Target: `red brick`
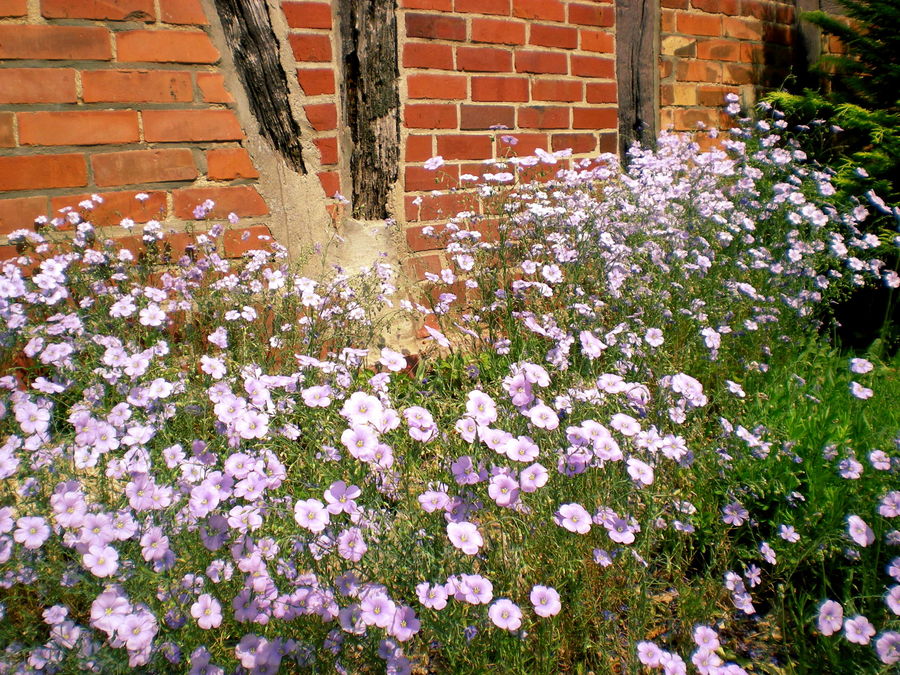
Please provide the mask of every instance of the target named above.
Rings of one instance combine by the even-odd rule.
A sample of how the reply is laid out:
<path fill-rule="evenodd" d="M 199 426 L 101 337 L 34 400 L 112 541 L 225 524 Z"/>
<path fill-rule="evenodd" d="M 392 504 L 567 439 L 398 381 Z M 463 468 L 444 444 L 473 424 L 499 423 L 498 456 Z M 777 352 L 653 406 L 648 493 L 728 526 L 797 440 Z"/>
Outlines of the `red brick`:
<path fill-rule="evenodd" d="M 455 105 L 435 104 L 411 104 L 404 107 L 404 123 L 407 128 L 452 129 L 457 127 L 457 114 Z"/>
<path fill-rule="evenodd" d="M 580 48 L 585 51 L 608 53 L 610 54 L 614 53 L 615 45 L 615 38 L 613 34 L 601 31 L 586 29 L 580 29 Z"/>
<path fill-rule="evenodd" d="M 499 19 L 473 18 L 471 23 L 472 29 L 472 41 L 498 44 L 521 45 L 525 43 L 526 33 L 526 22 Z"/>
<path fill-rule="evenodd" d="M 741 45 L 735 41 L 716 39 L 698 41 L 697 46 L 697 57 L 701 59 L 736 62 L 741 60 Z"/>
<path fill-rule="evenodd" d="M 523 18 L 530 19 L 538 19 L 562 22 L 565 20 L 565 9 L 563 3 L 558 0 L 513 0 L 513 15 Z"/>
<path fill-rule="evenodd" d="M 34 112 L 18 113 L 19 137 L 20 145 L 91 145 L 116 143 L 121 144 L 133 143 L 139 141 L 137 112 L 132 110 L 88 111 Z"/>
<path fill-rule="evenodd" d="M 512 70 L 512 52 L 503 49 L 483 47 L 458 47 L 457 52 L 457 70 L 473 72 L 508 72 Z"/>
<path fill-rule="evenodd" d="M 62 154 L 58 155 L 22 156 L 15 157 L 0 156 L 0 191 L 25 190 L 72 187 L 79 187 L 87 185 L 87 168 L 84 156 L 80 154 Z"/>
<path fill-rule="evenodd" d="M 502 101 L 519 102 L 525 102 L 529 100 L 529 88 L 528 79 L 517 77 L 473 77 L 471 81 L 472 91 L 471 97 L 473 101 L 486 102 L 498 102 Z"/>
<path fill-rule="evenodd" d="M 232 180 L 242 178 L 258 178 L 259 174 L 255 168 L 248 152 L 243 148 L 220 148 L 208 150 L 206 154 L 207 164 L 207 176 L 212 180 Z"/>
<path fill-rule="evenodd" d="M 688 0 L 661 0 L 661 6 L 665 8 L 674 9 L 688 9 Z"/>
<path fill-rule="evenodd" d="M 220 73 L 197 73 L 197 84 L 200 90 L 202 101 L 209 103 L 231 103 L 235 100 L 225 87 L 224 76 Z"/>
<path fill-rule="evenodd" d="M 0 17 L 14 17 L 25 16 L 27 13 L 27 0 L 0 0 Z"/>
<path fill-rule="evenodd" d="M 320 164 L 324 166 L 337 164 L 338 160 L 338 145 L 336 137 L 316 138 L 314 142 L 319 151 L 320 159 Z"/>
<path fill-rule="evenodd" d="M 264 225 L 257 225 L 246 228 L 225 231 L 223 238 L 224 250 L 226 258 L 236 258 L 251 250 L 269 250 L 271 241 L 271 233 L 268 227 Z"/>
<path fill-rule="evenodd" d="M 405 9 L 420 9 L 440 11 L 452 11 L 452 0 L 401 0 L 400 6 Z"/>
<path fill-rule="evenodd" d="M 105 28 L 98 27 L 0 24 L 0 59 L 71 60 L 108 60 L 112 58 L 112 51 L 109 31 Z"/>
<path fill-rule="evenodd" d="M 423 167 L 406 167 L 404 171 L 404 191 L 428 191 L 458 186 L 459 170 L 459 165 L 445 164 L 437 171 L 427 169 Z"/>
<path fill-rule="evenodd" d="M 414 252 L 419 252 L 431 250 L 442 249 L 444 245 L 440 236 L 446 229 L 439 226 L 428 226 L 435 233 L 429 237 L 423 233 L 426 226 L 414 226 L 405 228 L 407 246 Z M 435 172 L 428 172 L 431 176 L 431 188 L 420 188 L 423 189 L 432 189 L 436 184 L 435 179 L 436 175 Z M 408 188 L 407 190 L 414 190 L 415 188 Z"/>
<path fill-rule="evenodd" d="M 193 90 L 190 73 L 178 71 L 116 70 L 82 71 L 82 97 L 85 103 L 110 102 L 136 103 L 151 102 L 188 102 L 193 100 Z"/>
<path fill-rule="evenodd" d="M 328 35 L 309 33 L 291 33 L 288 37 L 295 57 L 297 61 L 310 62 L 330 62 L 332 57 L 331 39 Z"/>
<path fill-rule="evenodd" d="M 742 0 L 741 5 L 741 15 L 746 16 L 750 16 L 762 20 L 772 22 L 777 21 L 777 11 L 776 6 L 768 2 L 764 2 L 760 0 Z"/>
<path fill-rule="evenodd" d="M 555 151 L 567 149 L 571 149 L 573 153 L 586 153 L 593 152 L 596 148 L 596 139 L 594 134 L 584 133 L 563 133 L 552 135 L 552 150 Z"/>
<path fill-rule="evenodd" d="M 138 30 L 117 33 L 117 60 L 121 62 L 188 63 L 212 64 L 219 60 L 220 54 L 204 31 Z"/>
<path fill-rule="evenodd" d="M 724 105 L 725 95 L 728 93 L 739 93 L 734 87 L 716 86 L 711 86 L 707 87 L 699 87 L 697 91 L 697 100 L 699 105 L 712 107 Z"/>
<path fill-rule="evenodd" d="M 722 35 L 722 24 L 721 17 L 715 15 L 678 13 L 676 23 L 678 32 L 690 35 L 694 35 L 718 37 Z"/>
<path fill-rule="evenodd" d="M 91 160 L 95 183 L 101 187 L 125 185 L 140 185 L 146 183 L 192 180 L 198 177 L 191 150 L 184 148 L 176 149 L 138 150 L 92 155 Z"/>
<path fill-rule="evenodd" d="M 486 159 L 492 156 L 493 147 L 491 138 L 487 136 L 463 135 L 443 135 L 437 137 L 437 154 L 448 160 L 459 159 Z"/>
<path fill-rule="evenodd" d="M 515 109 L 510 106 L 480 105 L 470 105 L 462 104 L 460 110 L 460 130 L 478 130 L 487 129 L 501 125 L 506 128 L 511 128 L 515 126 Z"/>
<path fill-rule="evenodd" d="M 31 229 L 37 216 L 47 216 L 47 197 L 30 197 L 14 199 L 0 200 L 0 236 L 5 236 L 18 229 Z"/>
<path fill-rule="evenodd" d="M 599 140 L 598 149 L 600 153 L 612 153 L 614 154 L 618 152 L 618 137 L 616 133 L 601 133 L 599 136 Z"/>
<path fill-rule="evenodd" d="M 96 225 L 116 225 L 124 218 L 129 218 L 138 223 L 144 223 L 152 219 L 165 219 L 167 214 L 166 193 L 161 191 L 146 192 L 148 199 L 140 201 L 135 198 L 139 191 L 120 191 L 99 194 L 103 199 L 102 203 L 96 204 L 90 212 L 91 216 L 90 220 Z M 65 207 L 77 207 L 79 202 L 89 200 L 92 194 L 58 196 L 51 200 L 51 211 L 56 212 Z"/>
<path fill-rule="evenodd" d="M 600 6 L 596 5 L 578 4 L 569 4 L 569 13 L 568 17 L 569 23 L 581 25 L 586 25 L 602 27 L 610 27 L 614 25 L 615 19 L 614 5 L 610 4 Z"/>
<path fill-rule="evenodd" d="M 740 13 L 738 0 L 691 0 L 691 8 L 712 13 L 726 14 L 732 16 L 736 15 Z"/>
<path fill-rule="evenodd" d="M 531 91 L 532 99 L 538 101 L 581 101 L 583 98 L 583 86 L 580 81 L 562 80 L 554 79 L 552 80 L 533 80 L 531 84 Z"/>
<path fill-rule="evenodd" d="M 304 108 L 307 119 L 315 131 L 327 131 L 337 129 L 337 113 L 336 104 L 332 103 L 305 105 Z"/>
<path fill-rule="evenodd" d="M 606 58 L 591 56 L 586 56 L 571 54 L 571 61 L 572 75 L 584 77 L 593 77 L 607 79 L 615 79 L 615 60 L 612 58 Z"/>
<path fill-rule="evenodd" d="M 297 74 L 299 83 L 305 95 L 312 96 L 335 93 L 335 84 L 333 71 L 330 69 L 298 69 Z"/>
<path fill-rule="evenodd" d="M 588 103 L 617 103 L 617 87 L 616 83 L 588 83 L 586 86 L 586 99 Z"/>
<path fill-rule="evenodd" d="M 453 70 L 453 52 L 451 46 L 426 43 L 406 43 L 403 50 L 403 66 L 409 68 L 421 68 Z"/>
<path fill-rule="evenodd" d="M 465 99 L 467 95 L 467 77 L 461 76 L 420 73 L 413 73 L 408 76 L 407 80 L 408 96 L 412 99 Z"/>
<path fill-rule="evenodd" d="M 425 273 L 438 274 L 443 266 L 438 255 L 433 254 L 408 259 L 404 261 L 403 266 L 407 275 L 420 281 L 425 280 Z M 456 215 L 448 212 L 445 217 Z"/>
<path fill-rule="evenodd" d="M 757 20 L 741 18 L 735 18 L 725 17 L 722 21 L 725 36 L 732 38 L 750 40 L 759 40 L 763 39 L 763 31 L 762 24 Z"/>
<path fill-rule="evenodd" d="M 340 175 L 337 171 L 318 172 L 317 174 L 320 184 L 327 198 L 333 198 L 335 194 L 341 192 Z"/>
<path fill-rule="evenodd" d="M 530 24 L 530 33 L 529 44 L 548 47 L 553 47 L 571 49 L 576 48 L 578 43 L 578 33 L 576 28 L 564 26 L 557 26 L 538 24 Z"/>
<path fill-rule="evenodd" d="M 330 29 L 332 25 L 332 13 L 330 5 L 326 2 L 283 2 L 281 6 L 286 18 L 289 27 L 296 28 Z"/>
<path fill-rule="evenodd" d="M 771 42 L 783 45 L 789 45 L 793 43 L 793 26 L 787 25 L 765 23 L 763 29 L 761 39 L 766 42 Z"/>
<path fill-rule="evenodd" d="M 545 150 L 548 148 L 548 138 L 547 134 L 541 133 L 517 133 L 503 134 L 498 139 L 498 155 L 503 156 L 509 155 L 524 156 L 533 155 L 538 148 Z M 513 137 L 517 140 L 512 145 L 503 141 L 503 137 L 508 135 Z M 466 167 L 466 172 L 475 173 L 474 167 Z"/>
<path fill-rule="evenodd" d="M 425 14 L 411 13 L 406 15 L 406 29 L 408 37 L 426 38 L 461 41 L 466 39 L 466 23 L 463 18 L 446 16 L 437 14 Z"/>
<path fill-rule="evenodd" d="M 661 12 L 661 22 L 660 27 L 661 33 L 665 35 L 677 32 L 676 31 L 676 12 L 673 10 L 663 9 Z"/>
<path fill-rule="evenodd" d="M 564 74 L 568 73 L 567 57 L 566 53 L 539 51 L 517 51 L 515 56 L 516 72 Z"/>
<path fill-rule="evenodd" d="M 409 135 L 406 142 L 405 161 L 412 162 L 424 161 L 433 156 L 432 143 L 432 136 L 428 135 L 423 136 Z"/>
<path fill-rule="evenodd" d="M 132 21 L 155 21 L 155 13 L 153 0 L 41 0 L 41 12 L 45 18 L 64 19 L 125 20 Z"/>
<path fill-rule="evenodd" d="M 455 0 L 455 10 L 458 12 L 466 12 L 508 16 L 510 13 L 510 0 Z"/>
<path fill-rule="evenodd" d="M 678 109 L 674 111 L 675 117 L 675 130 L 689 131 L 698 128 L 698 124 L 709 128 L 716 127 L 719 122 L 719 111 L 716 109 Z"/>
<path fill-rule="evenodd" d="M 208 218 L 223 218 L 232 212 L 241 217 L 263 216 L 268 214 L 269 210 L 261 196 L 253 186 L 232 186 L 228 187 L 215 187 L 187 188 L 174 191 L 174 212 L 176 217 L 188 220 L 193 219 L 193 209 L 208 199 L 215 201 L 215 206 L 209 214 Z"/>
<path fill-rule="evenodd" d="M 694 61 L 683 59 L 678 59 L 675 70 L 676 74 L 676 79 L 681 82 L 716 82 L 720 80 L 722 70 L 720 64 L 701 61 Z"/>
<path fill-rule="evenodd" d="M 573 108 L 572 112 L 573 116 L 572 129 L 614 129 L 618 127 L 618 116 L 617 109 L 613 108 Z"/>
<path fill-rule="evenodd" d="M 407 221 L 425 221 L 451 217 L 464 210 L 476 210 L 477 206 L 470 195 L 458 193 L 437 195 L 424 195 L 420 206 L 413 204 L 414 197 L 407 195 L 405 199 L 405 210 Z"/>
<path fill-rule="evenodd" d="M 243 133 L 236 117 L 231 110 L 145 110 L 142 114 L 145 140 L 149 142 L 173 142 L 186 141 L 190 142 L 240 140 L 243 138 Z"/>
<path fill-rule="evenodd" d="M 15 138 L 14 124 L 15 120 L 15 114 L 11 112 L 0 112 L 0 147 L 6 148 L 9 147 L 15 147 L 16 143 Z"/>
<path fill-rule="evenodd" d="M 0 104 L 63 103 L 72 103 L 76 102 L 75 77 L 75 71 L 71 69 L 29 68 L 8 68 L 0 70 Z"/>
<path fill-rule="evenodd" d="M 200 0 L 160 0 L 160 19 L 165 23 L 186 25 L 206 25 L 209 23 L 201 5 Z"/>
<path fill-rule="evenodd" d="M 569 128 L 569 108 L 565 107 L 534 106 L 530 107 L 521 107 L 518 111 L 518 126 L 522 128 Z"/>

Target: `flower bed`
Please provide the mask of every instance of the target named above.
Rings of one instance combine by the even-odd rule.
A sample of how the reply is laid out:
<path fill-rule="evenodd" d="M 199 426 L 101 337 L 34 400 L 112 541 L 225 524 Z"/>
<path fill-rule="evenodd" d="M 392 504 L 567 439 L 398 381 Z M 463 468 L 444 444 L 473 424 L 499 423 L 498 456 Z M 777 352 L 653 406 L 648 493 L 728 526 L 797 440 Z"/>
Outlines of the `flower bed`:
<path fill-rule="evenodd" d="M 570 164 L 549 181 L 517 183 L 519 172 L 561 168 L 565 152 L 499 164 L 473 194 L 473 209 L 441 229 L 451 266 L 433 276 L 419 301 L 395 300 L 390 268 L 380 265 L 355 278 L 336 271 L 313 280 L 293 271 L 275 243 L 235 264 L 217 255 L 221 225 L 199 236 L 183 257 L 166 262 L 159 227 L 147 228 L 141 257 L 102 240 L 85 209 L 62 216 L 76 234 L 60 248 L 52 231 L 17 233 L 23 257 L 3 265 L 0 280 L 3 352 L 0 465 L 0 572 L 3 582 L 0 672 L 219 672 L 332 671 L 553 673 L 566 670 L 737 673 L 814 663 L 825 672 L 878 671 L 900 660 L 897 456 L 897 366 L 857 357 L 848 368 L 815 340 L 822 308 L 844 288 L 874 279 L 895 286 L 898 278 L 873 257 L 881 242 L 859 232 L 866 206 L 829 204 L 830 177 L 784 140 L 779 119 L 742 122 L 720 150 L 702 153 L 686 138 L 664 134 L 655 151 L 635 149 L 626 172 L 610 157 Z M 433 343 L 414 371 L 401 353 L 371 346 L 393 304 L 426 320 Z"/>

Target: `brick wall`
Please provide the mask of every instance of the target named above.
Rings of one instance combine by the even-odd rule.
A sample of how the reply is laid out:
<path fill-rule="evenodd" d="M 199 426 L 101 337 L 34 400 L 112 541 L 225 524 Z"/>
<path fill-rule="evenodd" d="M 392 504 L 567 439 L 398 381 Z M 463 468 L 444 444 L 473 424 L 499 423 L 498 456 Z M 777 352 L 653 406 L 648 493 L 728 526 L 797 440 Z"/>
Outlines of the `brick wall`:
<path fill-rule="evenodd" d="M 91 216 L 96 225 L 113 226 L 125 215 L 140 223 L 157 218 L 169 229 L 182 229 L 185 222 L 193 219 L 193 206 L 211 197 L 219 204 L 215 216 L 233 211 L 253 223 L 270 212 L 254 186 L 257 173 L 242 143 L 245 137 L 216 65 L 221 57 L 207 32 L 208 21 L 198 0 L 19 0 L 0 4 L 0 182 L 0 237 L 29 224 L 38 215 L 50 215 L 97 192 L 105 201 Z M 231 237 L 225 253 L 236 256 L 246 244 Z M 133 199 L 139 191 L 150 195 L 142 206 Z"/>
<path fill-rule="evenodd" d="M 176 231 L 193 219 L 192 207 L 208 197 L 218 202 L 217 217 L 234 210 L 261 234 L 277 208 L 258 175 L 264 163 L 239 122 L 241 110 L 224 83 L 240 86 L 236 76 L 223 70 L 223 43 L 203 10 L 213 8 L 211 0 L 0 0 L 0 236 L 97 192 L 106 198 L 93 217 L 100 225 L 111 225 L 127 214 L 138 221 L 157 218 Z M 617 106 L 614 0 L 397 0 L 401 147 L 401 168 L 391 208 L 415 257 L 409 266 L 418 275 L 440 263 L 432 241 L 421 230 L 472 204 L 460 193 L 432 194 L 455 183 L 461 174 L 487 171 L 485 160 L 570 148 L 579 156 L 617 149 Z M 794 0 L 660 0 L 660 128 L 695 129 L 697 122 L 718 125 L 723 94 L 732 90 L 751 103 L 758 87 L 780 84 L 795 61 Z M 340 44 L 336 29 L 337 0 L 282 0 L 281 7 L 282 62 L 296 79 L 293 113 L 302 124 L 305 166 L 322 191 L 314 197 L 334 209 L 333 193 L 353 194 L 348 172 L 349 140 L 342 121 Z M 445 157 L 442 185 L 423 165 L 433 154 Z M 254 244 L 231 236 L 228 255 Z M 151 198 L 138 208 L 132 196 L 146 191 Z M 503 139 L 508 134 L 519 139 L 515 147 Z"/>
<path fill-rule="evenodd" d="M 436 241 L 422 235 L 422 229 L 474 203 L 464 194 L 431 195 L 431 191 L 455 185 L 461 174 L 479 175 L 492 169 L 483 161 L 533 153 L 538 148 L 549 151 L 570 148 L 578 155 L 616 151 L 616 110 L 614 2 L 546 0 L 401 0 L 401 73 L 403 100 L 403 206 L 408 246 L 418 255 L 407 263 L 417 276 L 440 268 L 438 255 L 430 252 Z M 423 168 L 423 162 L 435 154 L 446 160 L 440 172 L 442 183 L 435 183 L 436 173 Z M 507 135 L 517 138 L 515 146 L 503 140 Z"/>
<path fill-rule="evenodd" d="M 711 127 L 727 124 L 721 112 L 724 95 L 729 92 L 739 93 L 745 104 L 752 104 L 760 87 L 774 87 L 782 83 L 796 63 L 797 55 L 792 48 L 797 39 L 794 2 L 790 0 L 661 0 L 660 69 L 660 128 L 673 128 L 680 131 L 694 130 L 699 122 Z"/>

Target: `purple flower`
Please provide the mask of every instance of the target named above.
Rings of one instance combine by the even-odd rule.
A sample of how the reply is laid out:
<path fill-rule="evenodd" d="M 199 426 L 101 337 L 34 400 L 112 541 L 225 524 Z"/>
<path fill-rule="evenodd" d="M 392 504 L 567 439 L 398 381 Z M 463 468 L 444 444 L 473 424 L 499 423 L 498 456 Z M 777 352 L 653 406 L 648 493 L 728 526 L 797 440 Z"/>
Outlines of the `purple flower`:
<path fill-rule="evenodd" d="M 470 604 L 486 604 L 490 602 L 493 597 L 493 585 L 489 580 L 479 575 L 471 575 L 463 574 L 456 585 L 456 599 L 464 601 Z"/>
<path fill-rule="evenodd" d="M 366 625 L 375 625 L 381 628 L 388 628 L 392 623 L 396 610 L 396 606 L 394 602 L 382 592 L 375 591 L 367 593 L 360 603 L 361 617 Z"/>
<path fill-rule="evenodd" d="M 536 427 L 547 430 L 555 430 L 559 425 L 559 419 L 555 411 L 545 404 L 539 403 L 527 411 L 526 415 Z"/>
<path fill-rule="evenodd" d="M 591 523 L 591 518 L 589 513 L 579 503 L 569 503 L 561 505 L 555 516 L 556 523 L 571 532 L 581 534 L 586 534 L 590 531 Z"/>
<path fill-rule="evenodd" d="M 112 576 L 118 568 L 118 553 L 112 546 L 100 546 L 94 545 L 89 548 L 88 552 L 84 554 L 82 558 L 84 566 L 95 576 L 102 578 Z"/>
<path fill-rule="evenodd" d="M 221 604 L 210 594 L 202 594 L 192 606 L 190 610 L 191 614 L 197 621 L 199 627 L 205 630 L 220 627 L 222 620 Z"/>
<path fill-rule="evenodd" d="M 817 621 L 821 634 L 826 636 L 833 635 L 839 631 L 844 623 L 844 608 L 838 603 L 833 600 L 827 600 L 819 606 L 819 617 Z"/>
<path fill-rule="evenodd" d="M 664 653 L 655 643 L 647 641 L 642 641 L 637 644 L 637 653 L 639 661 L 646 666 L 653 668 L 657 668 L 661 666 L 662 658 Z"/>
<path fill-rule="evenodd" d="M 876 631 L 874 627 L 867 618 L 861 615 L 857 615 L 852 618 L 844 620 L 844 633 L 847 640 L 851 642 L 863 645 L 869 644 L 871 637 L 875 635 Z"/>
<path fill-rule="evenodd" d="M 532 493 L 545 485 L 549 479 L 549 473 L 546 468 L 539 463 L 534 463 L 520 472 L 519 479 L 520 486 L 522 491 L 528 493 Z"/>
<path fill-rule="evenodd" d="M 322 532 L 330 521 L 329 513 L 322 502 L 317 499 L 308 499 L 306 500 L 300 500 L 295 504 L 294 511 L 294 516 L 297 523 L 302 527 L 316 533 Z"/>
<path fill-rule="evenodd" d="M 874 532 L 863 519 L 856 515 L 852 515 L 847 518 L 848 526 L 848 534 L 853 541 L 860 546 L 866 547 L 874 543 L 875 539 Z"/>
<path fill-rule="evenodd" d="M 489 619 L 499 628 L 511 631 L 518 630 L 522 622 L 522 613 L 518 606 L 508 599 L 502 598 L 494 602 L 488 610 Z"/>
<path fill-rule="evenodd" d="M 455 522 L 448 523 L 446 529 L 448 537 L 453 545 L 468 555 L 475 555 L 483 545 L 484 541 L 476 526 L 472 523 L 467 521 Z"/>
<path fill-rule="evenodd" d="M 852 358 L 850 361 L 850 371 L 855 374 L 865 374 L 872 371 L 874 367 L 870 361 L 860 358 Z"/>
<path fill-rule="evenodd" d="M 855 381 L 850 381 L 850 391 L 851 395 L 860 400 L 866 400 L 872 397 L 874 393 L 872 389 L 863 386 Z"/>
<path fill-rule="evenodd" d="M 400 642 L 405 642 L 412 638 L 420 629 L 420 622 L 417 618 L 414 610 L 411 607 L 403 606 L 396 609 L 390 628 L 388 632 Z"/>
<path fill-rule="evenodd" d="M 416 586 L 416 590 L 420 603 L 427 608 L 436 610 L 440 610 L 447 606 L 448 594 L 443 585 L 433 585 L 426 582 L 422 582 Z"/>
<path fill-rule="evenodd" d="M 875 647 L 876 651 L 881 662 L 887 665 L 892 665 L 900 662 L 900 633 L 893 631 L 886 631 L 876 640 Z"/>
<path fill-rule="evenodd" d="M 46 521 L 43 517 L 31 516 L 25 516 L 16 521 L 17 528 L 13 535 L 14 540 L 28 549 L 34 550 L 40 548 L 45 541 L 49 538 L 50 533 L 50 529 Z"/>
<path fill-rule="evenodd" d="M 358 510 L 355 499 L 361 495 L 361 489 L 354 485 L 347 486 L 346 482 L 338 480 L 331 484 L 324 494 L 325 499 L 327 503 L 327 509 L 330 514 L 337 515 L 343 512 L 345 513 L 352 514 Z"/>
<path fill-rule="evenodd" d="M 554 588 L 540 585 L 535 585 L 532 589 L 530 595 L 530 600 L 534 608 L 535 613 L 542 617 L 546 618 L 558 614 L 561 609 L 560 595 Z"/>
<path fill-rule="evenodd" d="M 627 545 L 633 543 L 635 539 L 634 530 L 625 519 L 618 517 L 613 517 L 608 523 L 604 523 L 608 532 L 610 539 L 615 542 Z"/>

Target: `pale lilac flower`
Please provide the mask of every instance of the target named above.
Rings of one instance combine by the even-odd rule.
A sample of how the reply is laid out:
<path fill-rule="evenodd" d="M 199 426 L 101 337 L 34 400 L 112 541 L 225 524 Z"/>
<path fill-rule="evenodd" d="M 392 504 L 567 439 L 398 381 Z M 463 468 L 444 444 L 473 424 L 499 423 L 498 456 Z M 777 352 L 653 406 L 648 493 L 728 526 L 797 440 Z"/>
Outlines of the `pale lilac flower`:
<path fill-rule="evenodd" d="M 16 522 L 17 528 L 13 535 L 14 540 L 28 549 L 35 550 L 41 547 L 44 542 L 50 537 L 50 529 L 45 519 L 41 517 L 33 516 L 20 517 Z"/>
<path fill-rule="evenodd" d="M 415 612 L 411 607 L 401 606 L 395 610 L 393 620 L 388 632 L 400 642 L 404 642 L 409 640 L 419 631 L 421 624 L 416 616 Z"/>
<path fill-rule="evenodd" d="M 604 523 L 610 538 L 613 542 L 629 545 L 635 541 L 635 537 L 634 530 L 625 519 L 618 517 L 612 517 L 608 523 Z"/>
<path fill-rule="evenodd" d="M 93 545 L 82 557 L 83 564 L 94 576 L 102 578 L 111 576 L 118 570 L 118 553 L 112 546 L 101 546 Z"/>
<path fill-rule="evenodd" d="M 497 417 L 496 405 L 491 397 L 481 391 L 473 390 L 467 396 L 466 412 L 480 425 L 486 426 L 496 421 Z"/>
<path fill-rule="evenodd" d="M 513 478 L 507 475 L 499 474 L 492 477 L 489 485 L 488 492 L 489 496 L 500 506 L 507 507 L 513 504 L 518 500 L 520 487 L 518 482 Z"/>
<path fill-rule="evenodd" d="M 655 643 L 647 641 L 642 641 L 637 644 L 637 653 L 639 661 L 644 665 L 651 668 L 659 668 L 662 662 L 663 652 Z"/>
<path fill-rule="evenodd" d="M 656 347 L 661 346 L 664 342 L 663 332 L 657 328 L 648 328 L 644 337 L 645 341 L 651 346 Z"/>
<path fill-rule="evenodd" d="M 642 486 L 648 486 L 654 483 L 654 471 L 647 463 L 635 458 L 629 458 L 627 461 L 627 470 L 632 480 Z"/>
<path fill-rule="evenodd" d="M 489 619 L 499 628 L 511 631 L 518 630 L 522 622 L 522 613 L 519 607 L 506 598 L 501 598 L 494 602 L 488 610 Z"/>
<path fill-rule="evenodd" d="M 386 347 L 381 349 L 381 356 L 378 362 L 383 365 L 389 370 L 393 372 L 399 372 L 403 370 L 407 367 L 407 362 L 404 356 L 400 353 Z"/>
<path fill-rule="evenodd" d="M 423 165 L 425 169 L 432 171 L 436 170 L 444 165 L 444 160 L 442 156 L 436 155 L 427 160 Z"/>
<path fill-rule="evenodd" d="M 559 425 L 559 419 L 555 411 L 547 405 L 539 403 L 527 411 L 526 415 L 536 427 L 548 430 L 555 430 Z"/>
<path fill-rule="evenodd" d="M 829 599 L 825 601 L 820 605 L 817 623 L 820 632 L 825 636 L 830 636 L 841 630 L 843 623 L 843 608 L 838 602 Z"/>
<path fill-rule="evenodd" d="M 881 662 L 887 665 L 893 665 L 900 662 L 900 633 L 893 631 L 885 631 L 876 641 L 875 646 L 876 652 Z"/>
<path fill-rule="evenodd" d="M 325 499 L 327 503 L 327 509 L 330 514 L 335 515 L 343 512 L 350 514 L 357 512 L 357 505 L 354 500 L 362 494 L 360 488 L 354 485 L 347 486 L 344 481 L 335 481 L 324 494 Z"/>
<path fill-rule="evenodd" d="M 440 610 L 447 606 L 448 594 L 443 585 L 433 585 L 426 582 L 422 582 L 416 586 L 417 595 L 422 605 L 429 609 Z"/>
<path fill-rule="evenodd" d="M 699 649 L 707 651 L 714 651 L 718 649 L 720 645 L 717 632 L 708 626 L 702 625 L 698 625 L 693 629 L 692 638 Z"/>
<path fill-rule="evenodd" d="M 476 526 L 473 523 L 466 521 L 456 523 L 452 522 L 447 524 L 446 528 L 449 539 L 454 546 L 468 555 L 475 555 L 483 545 L 484 541 Z"/>
<path fill-rule="evenodd" d="M 298 500 L 295 505 L 294 510 L 295 521 L 302 527 L 316 533 L 322 532 L 330 521 L 329 513 L 322 502 L 317 499 Z"/>
<path fill-rule="evenodd" d="M 874 532 L 863 519 L 856 515 L 852 515 L 847 518 L 848 526 L 848 534 L 853 541 L 860 546 L 866 547 L 874 543 L 875 539 Z"/>
<path fill-rule="evenodd" d="M 555 513 L 555 519 L 557 524 L 571 532 L 581 534 L 586 534 L 590 531 L 591 523 L 591 517 L 584 507 L 577 503 L 568 503 L 560 506 L 559 510 Z"/>
<path fill-rule="evenodd" d="M 769 563 L 774 565 L 777 564 L 777 559 L 776 554 L 774 550 L 768 542 L 762 542 L 759 547 L 760 552 L 763 556 L 765 560 Z"/>
<path fill-rule="evenodd" d="M 900 616 L 900 585 L 894 585 L 888 589 L 884 597 L 885 603 L 894 614 Z"/>
<path fill-rule="evenodd" d="M 865 387 L 855 381 L 851 381 L 850 386 L 850 391 L 851 395 L 858 399 L 863 400 L 871 398 L 874 394 L 873 390 Z"/>
<path fill-rule="evenodd" d="M 850 361 L 850 371 L 856 374 L 865 374 L 872 371 L 874 367 L 870 361 L 860 358 L 852 358 Z"/>
<path fill-rule="evenodd" d="M 546 468 L 539 463 L 534 463 L 520 472 L 519 479 L 520 486 L 522 491 L 528 493 L 532 493 L 545 485 L 549 479 L 549 473 Z"/>
<path fill-rule="evenodd" d="M 900 491 L 889 491 L 882 499 L 878 508 L 878 513 L 885 518 L 892 518 L 900 516 Z"/>
<path fill-rule="evenodd" d="M 624 435 L 630 437 L 635 435 L 641 431 L 640 423 L 634 418 L 626 414 L 618 413 L 613 416 L 610 422 L 610 426 Z"/>
<path fill-rule="evenodd" d="M 558 614 L 561 609 L 560 595 L 554 588 L 540 585 L 535 585 L 532 589 L 530 595 L 530 600 L 534 608 L 535 613 L 542 617 L 546 618 Z"/>
<path fill-rule="evenodd" d="M 779 536 L 786 541 L 791 543 L 795 543 L 800 540 L 800 535 L 796 532 L 795 527 L 788 525 L 783 524 L 779 526 Z"/>
<path fill-rule="evenodd" d="M 202 594 L 192 605 L 190 609 L 191 616 L 197 619 L 198 626 L 202 629 L 207 630 L 214 628 L 218 628 L 221 624 L 223 618 L 220 604 L 214 597 L 209 594 Z"/>
<path fill-rule="evenodd" d="M 875 628 L 865 616 L 857 615 L 852 618 L 844 620 L 844 634 L 847 640 L 854 643 L 864 645 L 868 644 L 876 632 Z"/>
<path fill-rule="evenodd" d="M 487 579 L 480 575 L 475 574 L 473 575 L 464 574 L 458 579 L 457 588 L 456 599 L 460 599 L 471 604 L 486 604 L 490 602 L 493 597 L 493 584 Z"/>
<path fill-rule="evenodd" d="M 330 386 L 326 385 L 320 385 L 307 388 L 302 391 L 303 402 L 309 407 L 319 407 L 324 408 L 329 406 L 332 400 L 333 392 Z"/>

